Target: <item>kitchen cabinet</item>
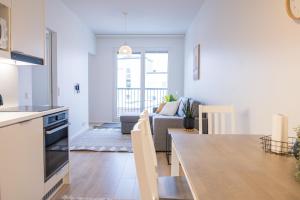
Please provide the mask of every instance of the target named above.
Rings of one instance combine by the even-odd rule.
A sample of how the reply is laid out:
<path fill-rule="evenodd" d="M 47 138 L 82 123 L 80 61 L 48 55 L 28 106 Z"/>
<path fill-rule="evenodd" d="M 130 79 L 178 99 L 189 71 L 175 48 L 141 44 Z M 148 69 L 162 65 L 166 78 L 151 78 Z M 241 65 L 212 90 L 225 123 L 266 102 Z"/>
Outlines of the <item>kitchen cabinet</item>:
<path fill-rule="evenodd" d="M 0 57 L 5 58 L 10 58 L 10 16 L 11 4 L 11 0 L 0 0 L 0 22 L 1 26 L 0 47 Z"/>
<path fill-rule="evenodd" d="M 12 0 L 11 9 L 11 51 L 16 51 L 24 53 L 24 54 L 42 58 L 44 59 L 45 55 L 45 0 Z"/>
<path fill-rule="evenodd" d="M 8 7 L 11 7 L 11 0 L 0 0 L 0 3 Z"/>
<path fill-rule="evenodd" d="M 0 128 L 0 193 L 0 200 L 38 200 L 42 199 L 44 191 L 44 167 L 43 144 L 43 119 L 41 118 L 31 120 Z"/>

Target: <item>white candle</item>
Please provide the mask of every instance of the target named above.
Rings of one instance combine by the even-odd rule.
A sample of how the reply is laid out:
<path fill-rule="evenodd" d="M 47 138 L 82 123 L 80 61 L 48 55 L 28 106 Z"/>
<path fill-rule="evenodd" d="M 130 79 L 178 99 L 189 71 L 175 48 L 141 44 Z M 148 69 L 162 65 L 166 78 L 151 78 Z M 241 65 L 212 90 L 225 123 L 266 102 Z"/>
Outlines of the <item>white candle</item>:
<path fill-rule="evenodd" d="M 287 147 L 288 137 L 288 117 L 281 114 L 275 114 L 274 116 L 273 114 L 272 127 L 272 140 L 276 141 L 278 142 L 272 142 L 272 146 L 271 150 L 276 153 L 280 153 L 281 152 L 286 153 L 288 149 Z M 281 142 L 285 142 L 287 144 L 282 144 Z"/>

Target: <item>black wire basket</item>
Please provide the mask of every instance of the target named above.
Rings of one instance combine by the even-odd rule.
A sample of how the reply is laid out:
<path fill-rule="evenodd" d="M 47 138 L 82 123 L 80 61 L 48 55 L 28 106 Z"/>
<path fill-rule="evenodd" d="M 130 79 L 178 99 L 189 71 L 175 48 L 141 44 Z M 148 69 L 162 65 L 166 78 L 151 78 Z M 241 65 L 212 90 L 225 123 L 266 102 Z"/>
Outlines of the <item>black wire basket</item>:
<path fill-rule="evenodd" d="M 272 140 L 272 136 L 270 135 L 266 136 L 264 136 L 260 138 L 263 150 L 266 152 L 280 155 L 287 156 L 292 156 L 293 154 L 293 147 L 297 140 L 297 138 L 293 137 L 289 137 L 287 142 Z"/>

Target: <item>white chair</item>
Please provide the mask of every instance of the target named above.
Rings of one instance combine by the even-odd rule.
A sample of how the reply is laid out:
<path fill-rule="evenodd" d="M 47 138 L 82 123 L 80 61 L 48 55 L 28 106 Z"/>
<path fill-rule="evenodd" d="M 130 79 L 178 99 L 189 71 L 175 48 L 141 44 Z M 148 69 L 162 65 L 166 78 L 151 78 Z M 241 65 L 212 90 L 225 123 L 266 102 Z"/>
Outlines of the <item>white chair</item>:
<path fill-rule="evenodd" d="M 235 128 L 235 110 L 233 106 L 229 106 L 211 105 L 200 105 L 199 108 L 199 134 L 203 134 L 202 121 L 203 113 L 207 113 L 208 127 L 208 134 L 224 134 L 228 133 L 231 134 L 235 133 L 236 129 Z M 225 120 L 229 118 L 229 120 Z"/>
<path fill-rule="evenodd" d="M 146 131 L 146 121 L 142 117 L 135 126 L 131 133 L 133 149 L 136 168 L 140 192 L 140 196 L 141 200 L 169 200 L 173 199 L 176 200 L 193 199 L 192 195 L 185 177 L 158 177 L 157 168 L 152 158 L 151 149 L 153 148 L 150 148 Z M 153 147 L 154 145 L 152 140 Z"/>

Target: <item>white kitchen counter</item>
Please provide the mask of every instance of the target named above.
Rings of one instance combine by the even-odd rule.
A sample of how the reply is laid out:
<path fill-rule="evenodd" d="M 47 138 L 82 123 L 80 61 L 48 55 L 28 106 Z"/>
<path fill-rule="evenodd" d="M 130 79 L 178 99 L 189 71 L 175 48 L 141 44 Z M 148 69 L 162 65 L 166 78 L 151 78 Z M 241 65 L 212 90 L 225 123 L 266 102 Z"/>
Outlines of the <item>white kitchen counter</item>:
<path fill-rule="evenodd" d="M 0 128 L 3 127 L 18 123 L 36 118 L 42 117 L 46 115 L 52 114 L 54 113 L 64 111 L 69 109 L 66 107 L 60 107 L 62 108 L 52 109 L 47 111 L 41 112 L 0 112 Z"/>

